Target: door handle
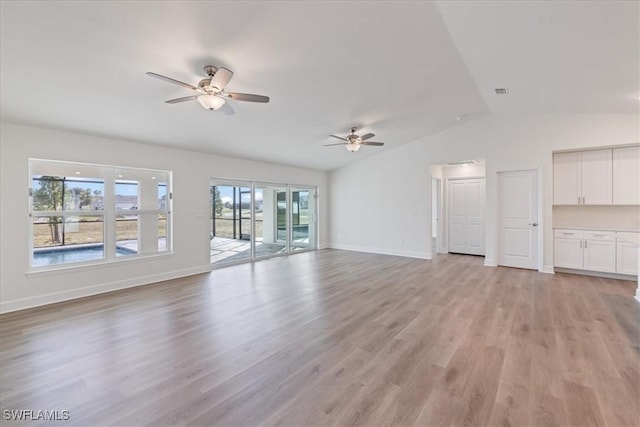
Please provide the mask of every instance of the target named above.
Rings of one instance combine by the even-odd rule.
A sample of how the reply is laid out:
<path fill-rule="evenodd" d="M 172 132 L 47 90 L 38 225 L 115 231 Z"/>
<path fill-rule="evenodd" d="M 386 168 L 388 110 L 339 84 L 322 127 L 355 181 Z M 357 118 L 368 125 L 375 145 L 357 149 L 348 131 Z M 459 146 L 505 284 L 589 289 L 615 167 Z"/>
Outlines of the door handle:
<path fill-rule="evenodd" d="M 538 227 L 538 223 L 536 222 L 532 222 L 534 223 L 528 223 L 528 225 L 536 227 L 537 225 Z"/>

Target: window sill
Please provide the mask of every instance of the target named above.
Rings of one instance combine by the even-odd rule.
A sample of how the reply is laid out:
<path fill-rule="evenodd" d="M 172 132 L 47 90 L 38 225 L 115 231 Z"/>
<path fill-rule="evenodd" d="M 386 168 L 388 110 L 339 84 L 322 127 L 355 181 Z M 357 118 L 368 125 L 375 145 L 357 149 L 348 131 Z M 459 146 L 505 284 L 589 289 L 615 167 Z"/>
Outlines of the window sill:
<path fill-rule="evenodd" d="M 92 261 L 67 265 L 62 265 L 54 267 L 43 267 L 31 270 L 25 273 L 27 278 L 33 278 L 64 274 L 115 267 L 122 265 L 141 263 L 146 261 L 167 259 L 174 256 L 175 252 L 164 252 L 154 254 L 140 255 L 119 259 Z"/>

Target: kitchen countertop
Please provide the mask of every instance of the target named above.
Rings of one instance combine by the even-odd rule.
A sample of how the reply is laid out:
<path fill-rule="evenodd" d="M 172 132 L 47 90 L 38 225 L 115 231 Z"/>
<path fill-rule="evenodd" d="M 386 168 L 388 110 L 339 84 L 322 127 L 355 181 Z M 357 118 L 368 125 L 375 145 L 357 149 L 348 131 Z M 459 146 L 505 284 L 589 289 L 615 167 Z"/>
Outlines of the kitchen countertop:
<path fill-rule="evenodd" d="M 596 231 L 619 232 L 640 233 L 640 230 L 636 229 L 623 229 L 619 228 L 597 227 L 585 227 L 577 226 L 575 227 L 563 226 L 561 227 L 553 227 L 554 230 L 573 230 Z"/>

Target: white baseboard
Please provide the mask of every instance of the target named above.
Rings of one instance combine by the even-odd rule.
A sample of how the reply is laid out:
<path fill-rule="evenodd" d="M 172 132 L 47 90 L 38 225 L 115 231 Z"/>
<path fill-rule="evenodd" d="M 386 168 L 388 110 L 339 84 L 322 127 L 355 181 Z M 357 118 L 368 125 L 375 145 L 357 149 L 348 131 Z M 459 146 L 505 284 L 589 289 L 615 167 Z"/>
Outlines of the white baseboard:
<path fill-rule="evenodd" d="M 555 266 L 554 271 L 558 273 L 565 273 L 581 275 L 613 279 L 631 281 L 637 281 L 639 276 L 626 275 L 614 273 L 600 272 L 573 269 L 556 267 Z"/>
<path fill-rule="evenodd" d="M 544 265 L 541 271 L 541 272 L 549 274 L 555 274 L 554 267 L 551 265 Z"/>
<path fill-rule="evenodd" d="M 183 277 L 210 272 L 210 265 L 184 269 L 138 277 L 75 289 L 68 290 L 30 297 L 2 302 L 0 305 L 0 313 L 6 313 L 50 304 L 95 295 L 123 289 L 130 288 Z"/>
<path fill-rule="evenodd" d="M 414 258 L 423 259 L 430 259 L 427 252 L 423 252 L 402 250 L 397 250 L 382 248 L 378 248 L 366 247 L 350 245 L 332 243 L 328 246 L 334 249 L 352 251 L 370 253 Z"/>

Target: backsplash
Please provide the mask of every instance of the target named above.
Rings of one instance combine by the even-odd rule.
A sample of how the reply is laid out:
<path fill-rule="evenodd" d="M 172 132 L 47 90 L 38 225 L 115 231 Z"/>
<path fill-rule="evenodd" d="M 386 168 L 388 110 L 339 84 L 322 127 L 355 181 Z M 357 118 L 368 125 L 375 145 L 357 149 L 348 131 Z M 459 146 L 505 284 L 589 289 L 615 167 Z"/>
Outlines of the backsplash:
<path fill-rule="evenodd" d="M 552 210 L 553 218 L 553 228 L 580 228 L 625 231 L 633 231 L 640 232 L 640 206 L 553 206 Z"/>

